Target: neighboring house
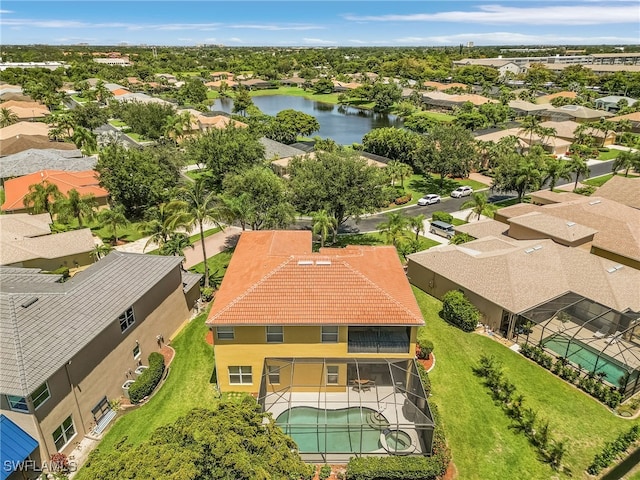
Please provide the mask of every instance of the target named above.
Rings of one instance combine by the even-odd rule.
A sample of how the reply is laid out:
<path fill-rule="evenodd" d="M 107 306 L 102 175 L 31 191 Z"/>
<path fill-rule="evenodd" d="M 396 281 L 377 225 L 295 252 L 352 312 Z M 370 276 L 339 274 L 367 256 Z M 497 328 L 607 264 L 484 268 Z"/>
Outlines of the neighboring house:
<path fill-rule="evenodd" d="M 69 68 L 69 64 L 63 62 L 48 61 L 44 62 L 4 62 L 0 63 L 0 71 L 3 71 L 9 68 L 18 68 L 22 69 L 33 68 L 40 68 L 47 69 L 53 71 L 59 68 Z"/>
<path fill-rule="evenodd" d="M 11 212 L 15 213 L 28 212 L 29 209 L 24 205 L 24 198 L 29 192 L 29 186 L 46 181 L 56 185 L 61 193 L 66 196 L 71 189 L 77 190 L 80 195 L 93 194 L 98 207 L 107 205 L 109 192 L 99 185 L 98 173 L 92 170 L 74 172 L 70 172 L 54 170 L 44 170 L 42 171 L 4 181 L 5 197 L 5 201 L 0 208 L 4 212 Z"/>
<path fill-rule="evenodd" d="M 243 80 L 237 83 L 242 86 L 249 90 L 274 88 L 274 85 L 269 81 L 255 78 L 253 79 Z"/>
<path fill-rule="evenodd" d="M 210 89 L 219 89 L 223 84 L 230 88 L 236 88 L 238 85 L 238 83 L 234 81 L 230 80 L 218 80 L 216 81 L 212 81 L 204 83 L 205 86 Z"/>
<path fill-rule="evenodd" d="M 42 150 L 68 152 L 73 152 L 72 155 L 76 155 L 76 151 L 81 157 L 82 153 L 74 143 L 53 141 L 47 136 L 37 135 L 17 135 L 0 141 L 0 158 L 30 150 Z"/>
<path fill-rule="evenodd" d="M 198 115 L 196 120 L 199 128 L 202 131 L 206 131 L 213 128 L 220 129 L 224 129 L 230 126 L 237 128 L 247 128 L 248 124 L 239 121 L 231 118 L 231 117 L 223 115 L 208 116 L 204 115 Z"/>
<path fill-rule="evenodd" d="M 316 151 L 311 152 L 298 154 L 291 157 L 280 158 L 271 162 L 271 167 L 278 176 L 285 178 L 289 178 L 288 166 L 295 156 L 301 156 L 306 160 L 313 160 L 316 156 Z M 385 157 L 380 156 L 368 153 L 361 153 L 360 158 L 366 161 L 367 165 L 385 169 L 389 160 Z"/>
<path fill-rule="evenodd" d="M 423 102 L 428 105 L 434 107 L 440 107 L 444 109 L 452 110 L 467 102 L 470 102 L 477 106 L 487 103 L 498 103 L 497 100 L 490 99 L 480 95 L 474 94 L 451 95 L 440 91 L 433 91 L 429 92 L 423 93 L 422 98 Z"/>
<path fill-rule="evenodd" d="M 634 177 L 614 176 L 603 185 L 599 187 L 594 195 L 600 197 L 640 210 L 640 178 Z"/>
<path fill-rule="evenodd" d="M 562 121 L 545 121 L 540 124 L 541 127 L 554 129 L 556 132 L 554 136 L 557 139 L 561 139 L 566 141 L 572 143 L 576 140 L 576 129 L 582 124 L 571 120 L 564 120 Z M 615 143 L 616 137 L 616 133 L 612 131 L 605 132 L 598 129 L 596 121 L 593 128 L 588 128 L 585 132 L 586 135 L 595 139 L 598 145 L 611 145 Z"/>
<path fill-rule="evenodd" d="M 561 107 L 548 109 L 540 115 L 546 120 L 554 120 L 556 121 L 571 120 L 581 123 L 593 122 L 602 119 L 613 116 L 613 114 L 602 110 L 597 110 L 582 106 L 576 105 L 565 105 Z"/>
<path fill-rule="evenodd" d="M 536 98 L 536 103 L 539 104 L 549 105 L 552 109 L 551 101 L 556 98 L 560 98 L 575 99 L 577 98 L 577 92 L 571 91 L 562 91 L 551 94 L 542 96 Z"/>
<path fill-rule="evenodd" d="M 629 107 L 633 106 L 638 100 L 629 97 L 623 96 L 610 95 L 605 97 L 599 98 L 595 100 L 595 105 L 596 109 L 605 110 L 609 112 L 616 112 L 620 110 L 619 102 L 624 100 Z"/>
<path fill-rule="evenodd" d="M 362 84 L 357 82 L 347 82 L 333 81 L 334 88 L 333 91 L 336 92 L 341 92 L 350 91 L 362 86 Z"/>
<path fill-rule="evenodd" d="M 6 127 L 0 128 L 0 140 L 6 140 L 19 135 L 36 136 L 48 137 L 48 135 L 50 128 L 46 123 L 38 122 L 29 122 L 21 121 Z"/>
<path fill-rule="evenodd" d="M 627 114 L 610 118 L 608 120 L 612 122 L 618 122 L 622 120 L 628 120 L 631 125 L 631 132 L 636 133 L 640 133 L 640 112 L 633 112 L 628 114 Z"/>
<path fill-rule="evenodd" d="M 546 152 L 559 156 L 566 155 L 570 147 L 572 142 L 557 136 L 541 137 L 536 134 L 529 134 L 518 128 L 511 128 L 476 136 L 475 139 L 479 141 L 486 142 L 490 141 L 496 143 L 502 139 L 509 136 L 514 136 L 518 138 L 518 142 L 519 148 L 526 152 L 532 145 L 542 145 Z"/>
<path fill-rule="evenodd" d="M 134 93 L 128 92 L 130 93 L 123 93 L 113 97 L 114 100 L 121 102 L 128 102 L 126 101 L 145 103 L 158 103 L 163 104 L 172 105 L 171 102 L 139 92 Z"/>
<path fill-rule="evenodd" d="M 155 77 L 160 78 L 161 78 L 167 81 L 167 83 L 172 84 L 177 82 L 177 78 L 174 75 L 166 73 L 159 73 L 161 74 L 156 74 Z"/>
<path fill-rule="evenodd" d="M 466 59 L 458 60 L 453 62 L 454 67 L 458 67 L 471 66 L 469 65 L 490 67 L 496 69 L 502 78 L 504 76 L 508 73 L 515 75 L 527 72 L 525 67 L 508 59 L 494 58 L 487 58 L 485 59 Z"/>
<path fill-rule="evenodd" d="M 430 81 L 424 81 L 422 85 L 425 88 L 429 90 L 436 90 L 441 91 L 453 88 L 458 88 L 466 90 L 469 88 L 468 85 L 460 83 L 449 83 L 447 84 L 438 82 Z"/>
<path fill-rule="evenodd" d="M 6 108 L 16 115 L 21 121 L 28 120 L 32 120 L 44 118 L 50 114 L 49 108 L 37 102 L 29 101 L 8 100 L 0 104 L 0 108 Z"/>
<path fill-rule="evenodd" d="M 44 170 L 75 171 L 79 171 L 92 170 L 97 163 L 97 156 L 83 156 L 80 150 L 34 149 L 30 149 L 0 158 L 0 180 L 3 184 L 5 178 L 19 177 Z"/>
<path fill-rule="evenodd" d="M 333 414 L 332 410 L 354 407 L 370 412 L 378 411 L 384 421 L 398 425 L 411 439 L 412 453 L 427 454 L 431 452 L 433 420 L 416 373 L 414 359 L 417 328 L 425 323 L 394 247 L 350 246 L 344 249 L 324 248 L 318 253 L 312 253 L 312 233 L 308 231 L 247 231 L 242 234 L 206 322 L 214 332 L 217 384 L 222 392 L 241 391 L 254 394 L 263 408 L 271 413 L 285 429 L 295 420 L 288 417 L 292 407 L 310 406 L 314 412 Z M 375 435 L 375 445 L 355 445 L 338 452 L 343 457 L 357 453 L 386 453 L 378 442 L 379 430 Z M 327 451 L 336 452 L 331 445 L 310 447 L 308 442 L 300 448 L 303 455 L 327 459 Z M 365 428 L 360 419 L 353 429 Z"/>
<path fill-rule="evenodd" d="M 519 100 L 510 100 L 508 105 L 515 117 L 521 117 L 529 115 L 536 115 L 541 113 L 548 109 L 554 107 L 550 104 L 536 104 L 525 101 Z"/>
<path fill-rule="evenodd" d="M 306 79 L 299 77 L 294 77 L 286 78 L 279 81 L 283 85 L 297 87 L 302 87 L 307 81 Z"/>
<path fill-rule="evenodd" d="M 259 141 L 265 148 L 265 154 L 264 158 L 267 160 L 274 160 L 302 155 L 308 152 L 304 150 L 269 139 L 265 137 L 261 137 Z"/>
<path fill-rule="evenodd" d="M 133 62 L 130 62 L 129 57 L 125 57 L 113 58 L 110 57 L 106 58 L 92 58 L 95 63 L 110 65 L 113 66 L 131 66 Z"/>
<path fill-rule="evenodd" d="M 229 81 L 233 81 L 234 79 L 234 74 L 230 72 L 212 72 L 210 75 L 213 81 L 222 81 L 220 80 Z"/>
<path fill-rule="evenodd" d="M 136 368 L 147 362 L 148 355 L 169 341 L 188 317 L 199 293 L 199 275 L 181 272 L 182 257 L 169 257 L 113 252 L 63 283 L 58 282 L 59 276 L 40 273 L 37 269 L 0 267 L 0 278 L 3 287 L 0 293 L 0 355 L 2 366 L 0 378 L 0 412 L 38 442 L 38 448 L 32 458 L 39 463 L 47 460 L 56 452 L 71 453 L 78 441 L 88 434 L 99 435 L 117 413 L 109 408 L 109 401 L 123 397 L 123 382 L 136 379 Z"/>
<path fill-rule="evenodd" d="M 52 220 L 49 213 L 34 215 L 24 214 L 0 215 L 0 265 L 35 268 L 52 271 L 65 266 L 72 269 L 88 265 L 94 262 L 93 254 L 95 243 L 91 230 L 87 228 L 52 234 L 50 227 Z"/>

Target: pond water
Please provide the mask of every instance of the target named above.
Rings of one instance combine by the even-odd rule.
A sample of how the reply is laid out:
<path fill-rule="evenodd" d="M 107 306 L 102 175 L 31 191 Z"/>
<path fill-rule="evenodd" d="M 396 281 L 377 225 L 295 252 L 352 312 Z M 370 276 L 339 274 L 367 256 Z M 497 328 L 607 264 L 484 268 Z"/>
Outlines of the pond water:
<path fill-rule="evenodd" d="M 348 145 L 355 143 L 361 143 L 365 134 L 375 128 L 388 127 L 403 127 L 402 120 L 396 116 L 355 108 L 319 102 L 307 99 L 303 97 L 280 95 L 252 97 L 254 103 L 263 113 L 274 116 L 282 110 L 293 109 L 314 116 L 320 124 L 320 130 L 311 136 L 318 135 L 323 138 L 331 138 L 339 144 Z M 228 98 L 216 99 L 211 109 L 230 113 L 234 102 Z"/>

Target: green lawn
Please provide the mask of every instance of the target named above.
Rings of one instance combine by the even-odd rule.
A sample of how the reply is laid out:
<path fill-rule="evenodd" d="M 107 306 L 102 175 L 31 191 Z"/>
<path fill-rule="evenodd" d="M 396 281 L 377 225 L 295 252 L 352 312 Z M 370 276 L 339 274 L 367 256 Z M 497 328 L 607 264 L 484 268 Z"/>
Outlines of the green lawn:
<path fill-rule="evenodd" d="M 455 116 L 443 113 L 430 111 L 419 111 L 415 112 L 422 116 L 444 123 L 449 123 L 453 122 L 456 118 Z"/>
<path fill-rule="evenodd" d="M 115 127 L 127 127 L 128 125 L 123 121 L 119 119 L 111 119 L 110 121 L 109 119 L 109 124 Z"/>
<path fill-rule="evenodd" d="M 147 404 L 127 414 L 118 420 L 105 436 L 99 447 L 100 452 L 111 449 L 126 436 L 128 443 L 135 445 L 147 439 L 156 428 L 170 423 L 196 407 L 204 408 L 213 407 L 216 401 L 216 395 L 212 378 L 214 361 L 213 356 L 213 347 L 205 342 L 207 328 L 204 322 L 207 314 L 203 313 L 189 323 L 170 344 L 176 351 L 166 382 Z"/>
<path fill-rule="evenodd" d="M 412 199 L 407 205 L 416 204 L 419 199 L 426 194 L 433 193 L 446 197 L 450 196 L 451 192 L 460 186 L 470 186 L 475 191 L 487 188 L 487 185 L 481 183 L 470 179 L 457 179 L 445 178 L 441 185 L 439 174 L 435 174 L 419 175 L 415 174 L 404 182 L 405 191 L 412 194 Z"/>
<path fill-rule="evenodd" d="M 525 398 L 525 405 L 539 412 L 539 417 L 548 419 L 555 436 L 568 441 L 568 451 L 564 462 L 571 470 L 574 478 L 583 478 L 585 469 L 606 441 L 612 440 L 620 433 L 629 429 L 633 423 L 616 417 L 606 408 L 596 401 L 537 365 L 488 337 L 466 333 L 445 323 L 438 315 L 442 303 L 418 289 L 413 289 L 426 321 L 418 336 L 429 338 L 435 345 L 436 366 L 430 375 L 434 395 L 429 399 L 438 406 L 460 479 L 469 480 L 536 479 L 569 478 L 566 474 L 559 474 L 537 459 L 536 453 L 523 436 L 510 428 L 510 420 L 492 400 L 487 389 L 470 370 L 482 353 L 493 355 L 503 363 L 505 373 Z"/>
<path fill-rule="evenodd" d="M 132 132 L 126 132 L 125 134 L 137 142 L 145 142 L 150 140 L 139 134 Z"/>
<path fill-rule="evenodd" d="M 118 227 L 117 231 L 118 239 L 130 242 L 135 241 L 143 237 L 139 230 L 140 222 L 130 222 L 124 227 Z M 95 221 L 89 225 L 94 235 L 100 237 L 104 242 L 108 242 L 113 239 L 113 232 L 109 226 L 102 226 L 99 222 Z M 74 227 L 76 225 L 75 220 L 71 223 Z"/>
<path fill-rule="evenodd" d="M 220 94 L 218 91 L 214 90 L 207 90 L 207 99 L 216 100 L 214 99 L 220 98 Z"/>
<path fill-rule="evenodd" d="M 71 95 L 71 98 L 80 103 L 85 103 L 90 101 L 90 100 L 86 98 L 79 95 Z"/>
<path fill-rule="evenodd" d="M 592 178 L 587 180 L 583 180 L 582 183 L 592 186 L 599 187 L 604 184 L 614 176 L 614 172 L 609 174 L 598 177 Z M 629 174 L 628 178 L 640 178 L 640 175 Z M 622 174 L 617 174 L 620 176 L 625 176 Z"/>
<path fill-rule="evenodd" d="M 599 160 L 604 161 L 613 159 L 618 157 L 621 152 L 621 150 L 615 149 L 610 149 L 609 151 L 603 152 L 599 152 L 599 154 L 597 160 Z"/>
<path fill-rule="evenodd" d="M 321 94 L 314 94 L 312 90 L 304 90 L 298 87 L 280 87 L 276 89 L 253 90 L 249 92 L 252 97 L 260 96 L 281 95 L 299 96 L 320 102 L 335 104 L 338 104 L 338 99 L 339 93 Z M 361 108 L 371 108 L 374 103 L 364 103 L 366 104 L 356 105 Z"/>
<path fill-rule="evenodd" d="M 222 278 L 225 274 L 233 253 L 233 250 L 230 249 L 219 253 L 213 256 L 209 257 L 207 261 L 210 275 L 216 272 L 219 272 L 219 277 Z M 204 262 L 195 265 L 189 269 L 190 271 L 202 274 L 204 274 Z"/>

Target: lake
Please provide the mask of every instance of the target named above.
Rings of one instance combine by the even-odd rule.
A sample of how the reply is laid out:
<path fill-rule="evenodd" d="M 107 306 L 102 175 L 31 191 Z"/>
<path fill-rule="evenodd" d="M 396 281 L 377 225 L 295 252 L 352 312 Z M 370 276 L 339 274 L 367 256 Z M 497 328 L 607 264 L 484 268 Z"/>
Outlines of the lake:
<path fill-rule="evenodd" d="M 319 102 L 296 96 L 278 95 L 252 97 L 253 102 L 263 113 L 274 116 L 282 110 L 291 109 L 303 112 L 313 116 L 317 119 L 320 125 L 320 131 L 312 134 L 312 137 L 318 135 L 323 138 L 331 138 L 341 145 L 350 145 L 354 143 L 361 143 L 365 134 L 375 128 L 388 127 L 403 127 L 403 122 L 399 117 L 367 110 Z M 211 109 L 230 113 L 234 102 L 228 98 L 216 99 Z"/>

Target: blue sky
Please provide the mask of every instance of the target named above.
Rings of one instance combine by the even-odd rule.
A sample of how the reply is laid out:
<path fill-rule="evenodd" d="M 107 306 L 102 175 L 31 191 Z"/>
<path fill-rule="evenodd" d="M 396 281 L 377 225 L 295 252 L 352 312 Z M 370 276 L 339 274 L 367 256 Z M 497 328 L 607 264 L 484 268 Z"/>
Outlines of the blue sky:
<path fill-rule="evenodd" d="M 640 4 L 637 0 L 530 1 L 383 1 L 161 1 L 3 1 L 0 5 L 0 31 L 2 44 L 70 44 L 115 45 L 119 44 L 178 45 L 219 44 L 235 46 L 440 46 L 472 42 L 477 45 L 640 44 Z"/>

